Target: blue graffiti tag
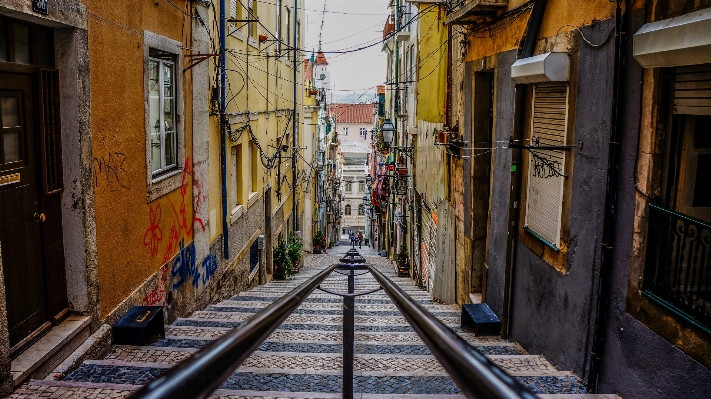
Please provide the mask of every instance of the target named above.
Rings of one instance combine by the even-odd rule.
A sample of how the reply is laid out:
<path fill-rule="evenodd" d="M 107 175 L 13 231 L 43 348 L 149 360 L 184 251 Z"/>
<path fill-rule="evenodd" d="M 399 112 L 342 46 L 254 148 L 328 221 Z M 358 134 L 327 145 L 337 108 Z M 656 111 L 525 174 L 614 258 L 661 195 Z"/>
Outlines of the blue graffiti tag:
<path fill-rule="evenodd" d="M 180 288 L 196 271 L 195 250 L 193 243 L 188 244 L 186 248 L 182 239 L 179 245 L 180 245 L 180 249 L 174 260 L 172 269 L 173 285 L 173 290 Z"/>
<path fill-rule="evenodd" d="M 179 245 L 180 249 L 173 262 L 172 270 L 173 286 L 173 291 L 184 285 L 187 281 L 192 279 L 192 285 L 197 289 L 201 284 L 204 285 L 216 274 L 218 267 L 217 258 L 215 254 L 209 254 L 201 263 L 199 267 L 196 262 L 196 254 L 194 244 L 190 243 L 185 247 L 182 239 Z"/>
<path fill-rule="evenodd" d="M 205 285 L 216 272 L 218 268 L 217 258 L 215 254 L 210 254 L 203 260 L 200 268 L 196 269 L 193 278 L 193 287 L 198 288 L 199 284 Z"/>

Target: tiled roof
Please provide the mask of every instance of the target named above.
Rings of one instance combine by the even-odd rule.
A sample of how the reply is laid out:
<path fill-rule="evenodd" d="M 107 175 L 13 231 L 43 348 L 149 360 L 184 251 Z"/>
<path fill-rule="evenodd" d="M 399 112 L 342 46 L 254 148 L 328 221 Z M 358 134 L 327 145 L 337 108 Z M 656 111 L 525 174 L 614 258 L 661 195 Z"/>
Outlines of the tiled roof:
<path fill-rule="evenodd" d="M 323 52 L 319 51 L 317 54 L 315 62 L 316 65 L 328 65 L 328 63 L 325 56 Z"/>
<path fill-rule="evenodd" d="M 332 104 L 329 108 L 329 114 L 335 118 L 337 123 L 373 123 L 373 111 L 374 107 L 373 104 Z"/>

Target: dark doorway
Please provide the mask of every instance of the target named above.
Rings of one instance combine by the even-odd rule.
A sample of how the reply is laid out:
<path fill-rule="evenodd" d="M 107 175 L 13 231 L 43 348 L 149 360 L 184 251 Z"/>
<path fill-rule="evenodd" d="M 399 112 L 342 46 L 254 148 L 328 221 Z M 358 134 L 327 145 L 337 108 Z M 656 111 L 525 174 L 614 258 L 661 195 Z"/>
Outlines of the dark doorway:
<path fill-rule="evenodd" d="M 62 176 L 58 92 L 58 72 L 53 68 L 52 31 L 22 22 L 0 18 L 0 239 L 5 287 L 11 355 L 16 355 L 54 325 L 58 324 L 68 314 L 62 230 L 61 206 Z"/>
<path fill-rule="evenodd" d="M 264 236 L 265 238 L 265 244 L 264 246 L 266 254 L 265 258 L 266 258 L 265 266 L 266 274 L 271 275 L 273 274 L 272 247 L 272 228 L 271 224 L 272 216 L 272 207 L 271 202 L 272 191 L 271 187 L 265 191 L 264 196 L 264 204 L 265 226 Z"/>
<path fill-rule="evenodd" d="M 471 293 L 483 294 L 485 283 L 485 273 L 486 253 L 489 218 L 490 177 L 491 169 L 491 151 L 473 150 L 472 156 L 472 245 Z M 472 148 L 491 148 L 493 131 L 494 77 L 494 72 L 475 72 L 473 81 L 472 144 Z"/>

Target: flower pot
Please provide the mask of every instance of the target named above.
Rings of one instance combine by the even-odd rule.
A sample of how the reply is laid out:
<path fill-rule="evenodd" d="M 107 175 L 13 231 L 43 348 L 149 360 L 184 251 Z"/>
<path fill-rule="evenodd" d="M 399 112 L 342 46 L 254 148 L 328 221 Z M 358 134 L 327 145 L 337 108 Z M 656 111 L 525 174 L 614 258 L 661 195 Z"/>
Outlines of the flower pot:
<path fill-rule="evenodd" d="M 437 134 L 437 139 L 438 143 L 445 144 L 448 142 L 449 135 L 444 131 L 438 131 Z"/>
<path fill-rule="evenodd" d="M 391 164 L 389 165 L 388 166 L 388 171 L 393 171 L 395 166 Z"/>
<path fill-rule="evenodd" d="M 397 174 L 400 175 L 407 175 L 408 171 L 409 170 L 405 167 L 398 167 L 397 170 Z"/>
<path fill-rule="evenodd" d="M 318 90 L 310 90 L 309 89 L 308 94 L 314 96 L 312 95 L 316 95 L 318 94 Z"/>

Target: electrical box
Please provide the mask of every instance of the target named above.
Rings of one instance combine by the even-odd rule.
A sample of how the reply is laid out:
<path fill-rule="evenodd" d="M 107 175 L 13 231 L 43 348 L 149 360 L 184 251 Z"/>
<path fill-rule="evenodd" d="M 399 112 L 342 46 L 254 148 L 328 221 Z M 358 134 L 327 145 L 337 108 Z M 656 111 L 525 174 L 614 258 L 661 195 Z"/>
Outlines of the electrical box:
<path fill-rule="evenodd" d="M 265 244 L 265 236 L 263 235 L 259 235 L 257 239 L 257 245 L 259 250 L 264 250 Z"/>

